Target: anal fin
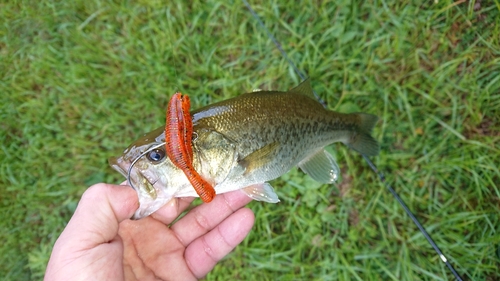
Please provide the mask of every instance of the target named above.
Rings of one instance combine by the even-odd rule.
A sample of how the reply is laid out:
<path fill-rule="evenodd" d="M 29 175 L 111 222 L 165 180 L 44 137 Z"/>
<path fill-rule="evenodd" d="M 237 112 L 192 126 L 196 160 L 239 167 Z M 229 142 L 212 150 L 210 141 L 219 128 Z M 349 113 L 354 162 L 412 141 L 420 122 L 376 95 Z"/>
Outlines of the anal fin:
<path fill-rule="evenodd" d="M 340 173 L 340 170 L 336 162 L 331 154 L 322 149 L 318 152 L 307 158 L 301 161 L 298 165 L 302 170 L 312 178 L 317 181 L 321 183 L 332 183 L 336 181 Z"/>

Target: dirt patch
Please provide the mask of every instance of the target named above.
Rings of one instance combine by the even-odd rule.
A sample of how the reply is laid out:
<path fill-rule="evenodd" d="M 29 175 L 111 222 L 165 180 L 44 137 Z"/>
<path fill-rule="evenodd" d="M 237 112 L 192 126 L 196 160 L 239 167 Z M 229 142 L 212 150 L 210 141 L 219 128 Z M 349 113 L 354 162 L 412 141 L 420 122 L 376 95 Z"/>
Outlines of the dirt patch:
<path fill-rule="evenodd" d="M 351 226 L 357 226 L 359 223 L 359 213 L 356 209 L 350 211 L 348 219 Z"/>
<path fill-rule="evenodd" d="M 340 191 L 340 196 L 341 198 L 345 196 L 349 191 L 352 187 L 352 183 L 353 177 L 351 176 L 347 173 L 347 169 L 341 169 L 342 171 L 342 182 L 338 185 L 339 193 Z"/>
<path fill-rule="evenodd" d="M 479 137 L 500 137 L 500 130 L 498 130 L 495 126 L 495 122 L 492 118 L 488 117 L 484 117 L 482 121 L 476 126 L 472 127 L 473 126 L 467 126 L 464 132 L 464 136 L 468 139 L 476 139 Z"/>

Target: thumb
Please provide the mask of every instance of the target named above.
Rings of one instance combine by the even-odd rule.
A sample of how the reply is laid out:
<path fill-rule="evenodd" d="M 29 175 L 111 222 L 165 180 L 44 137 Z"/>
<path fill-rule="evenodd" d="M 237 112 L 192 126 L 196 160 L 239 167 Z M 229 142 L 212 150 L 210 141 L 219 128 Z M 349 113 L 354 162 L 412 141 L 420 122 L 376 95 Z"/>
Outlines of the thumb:
<path fill-rule="evenodd" d="M 108 242 L 114 239 L 118 232 L 118 227 L 120 222 L 131 217 L 135 211 L 139 206 L 137 194 L 133 189 L 127 186 L 100 183 L 92 186 L 84 192 L 75 212 L 62 234 L 60 238 L 76 239 L 80 241 L 79 246 L 82 250 L 92 248 L 100 244 Z"/>

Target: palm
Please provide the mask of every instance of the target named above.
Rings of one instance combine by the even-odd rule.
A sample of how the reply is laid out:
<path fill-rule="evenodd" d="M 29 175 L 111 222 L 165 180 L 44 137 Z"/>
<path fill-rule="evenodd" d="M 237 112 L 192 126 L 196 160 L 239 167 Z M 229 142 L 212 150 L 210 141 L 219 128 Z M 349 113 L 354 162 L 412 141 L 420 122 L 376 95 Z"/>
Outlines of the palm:
<path fill-rule="evenodd" d="M 164 280 L 191 280 L 203 277 L 214 267 L 216 263 L 234 248 L 246 235 L 253 224 L 253 213 L 248 209 L 238 209 L 250 200 L 244 194 L 236 192 L 217 196 L 211 204 L 204 204 L 197 207 L 192 210 L 172 226 L 168 227 L 183 210 L 187 208 L 192 199 L 178 199 L 163 208 L 152 216 L 137 221 L 125 220 L 119 225 L 119 235 L 122 239 L 124 248 L 123 261 L 125 276 L 127 280 L 141 280 L 157 278 Z"/>
<path fill-rule="evenodd" d="M 169 277 L 182 275 L 184 280 L 194 279 L 195 277 L 189 268 L 183 256 L 186 248 L 173 232 L 166 225 L 155 219 L 150 217 L 137 221 L 126 221 L 121 223 L 119 233 L 123 240 L 124 248 L 124 268 L 126 279 L 149 280 L 153 277 L 157 277 L 167 281 Z"/>

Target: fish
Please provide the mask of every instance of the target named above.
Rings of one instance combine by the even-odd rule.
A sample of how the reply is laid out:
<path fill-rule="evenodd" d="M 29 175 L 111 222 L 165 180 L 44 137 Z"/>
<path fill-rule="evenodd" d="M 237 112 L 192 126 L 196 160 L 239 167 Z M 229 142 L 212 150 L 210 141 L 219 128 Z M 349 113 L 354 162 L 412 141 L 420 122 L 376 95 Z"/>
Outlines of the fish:
<path fill-rule="evenodd" d="M 380 149 L 377 141 L 371 136 L 371 132 L 378 120 L 377 116 L 367 113 L 343 113 L 327 110 L 315 97 L 308 78 L 295 87 L 287 91 L 255 91 L 199 108 L 190 112 L 193 129 L 192 148 L 193 152 L 192 165 L 199 175 L 214 187 L 216 194 L 240 190 L 255 200 L 273 203 L 280 201 L 269 181 L 279 177 L 296 166 L 318 182 L 328 184 L 334 183 L 339 177 L 340 169 L 332 155 L 325 150 L 326 146 L 336 142 L 341 142 L 356 151 L 367 156 L 377 155 Z M 111 167 L 129 179 L 131 184 L 137 190 L 140 206 L 131 218 L 138 219 L 148 216 L 176 197 L 199 197 L 183 171 L 170 160 L 165 151 L 165 131 L 163 126 L 144 135 L 125 149 L 121 156 L 108 158 Z"/>

